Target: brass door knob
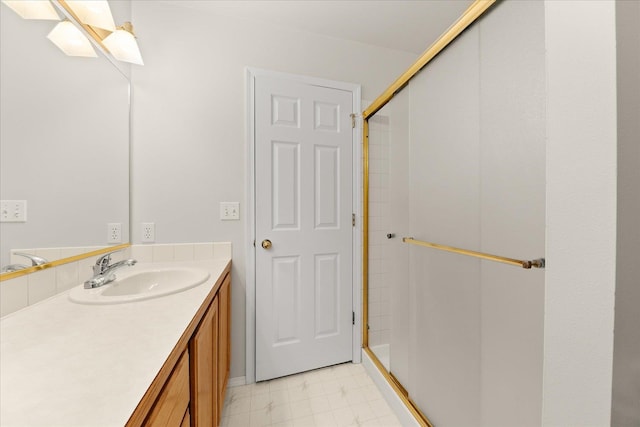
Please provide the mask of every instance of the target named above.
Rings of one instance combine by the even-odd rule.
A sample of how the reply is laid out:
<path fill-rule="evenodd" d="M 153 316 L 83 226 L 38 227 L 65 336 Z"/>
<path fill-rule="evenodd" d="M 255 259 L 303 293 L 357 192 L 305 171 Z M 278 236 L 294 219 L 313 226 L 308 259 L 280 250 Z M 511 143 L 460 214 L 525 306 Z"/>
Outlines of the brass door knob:
<path fill-rule="evenodd" d="M 270 240 L 266 239 L 264 240 L 263 240 L 261 244 L 264 249 L 270 249 L 272 246 L 272 242 Z"/>

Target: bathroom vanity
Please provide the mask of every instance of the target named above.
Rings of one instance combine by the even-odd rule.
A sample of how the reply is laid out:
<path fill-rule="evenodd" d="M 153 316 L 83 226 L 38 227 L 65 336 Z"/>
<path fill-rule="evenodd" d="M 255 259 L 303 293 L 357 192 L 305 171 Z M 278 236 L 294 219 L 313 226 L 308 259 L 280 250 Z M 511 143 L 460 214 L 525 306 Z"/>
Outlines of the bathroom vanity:
<path fill-rule="evenodd" d="M 0 323 L 1 350 L 0 357 L 0 425 L 50 426 L 55 425 L 128 426 L 210 426 L 219 424 L 230 366 L 230 331 L 231 259 L 141 265 L 132 268 L 171 268 L 175 266 L 208 270 L 210 276 L 204 283 L 176 293 L 138 301 L 114 304 L 81 304 L 71 301 L 68 291 L 4 317 Z"/>

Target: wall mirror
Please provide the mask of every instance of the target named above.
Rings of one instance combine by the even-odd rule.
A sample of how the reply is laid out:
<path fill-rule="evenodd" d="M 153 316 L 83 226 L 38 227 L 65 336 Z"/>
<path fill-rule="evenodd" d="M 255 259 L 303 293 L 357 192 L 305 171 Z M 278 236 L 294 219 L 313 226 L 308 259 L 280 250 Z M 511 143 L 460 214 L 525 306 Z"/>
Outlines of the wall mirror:
<path fill-rule="evenodd" d="M 55 261 L 118 243 L 108 241 L 108 224 L 121 224 L 121 243 L 129 242 L 129 78 L 99 52 L 96 58 L 67 57 L 45 37 L 55 25 L 54 21 L 24 20 L 3 4 L 0 8 L 0 95 L 0 199 L 5 200 L 26 200 L 26 222 L 0 222 L 0 262 L 2 266 L 17 262 L 30 265 L 29 259 L 10 258 L 10 251 L 18 249 L 32 250 L 49 261 Z"/>

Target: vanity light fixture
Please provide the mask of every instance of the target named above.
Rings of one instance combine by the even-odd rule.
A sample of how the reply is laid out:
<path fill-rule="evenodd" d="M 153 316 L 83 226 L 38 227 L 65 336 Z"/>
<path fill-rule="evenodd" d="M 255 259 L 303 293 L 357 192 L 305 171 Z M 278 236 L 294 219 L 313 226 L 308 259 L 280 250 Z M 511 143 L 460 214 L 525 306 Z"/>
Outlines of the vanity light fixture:
<path fill-rule="evenodd" d="M 107 0 L 90 0 L 86 1 L 78 0 L 66 0 L 66 2 L 81 22 L 92 27 L 103 29 L 113 32 L 116 28 L 109 4 Z"/>
<path fill-rule="evenodd" d="M 48 34 L 47 38 L 50 40 L 68 56 L 93 57 L 98 57 L 91 43 L 87 38 L 73 23 L 66 19 L 57 24 L 55 28 Z"/>
<path fill-rule="evenodd" d="M 121 26 L 116 27 L 110 8 L 108 0 L 0 0 L 24 19 L 50 19 L 60 21 L 57 9 L 66 18 L 52 30 L 47 37 L 68 56 L 97 57 L 93 44 L 99 47 L 107 56 L 111 54 L 116 60 L 140 65 L 144 65 L 131 22 L 126 22 Z M 93 39 L 92 43 L 87 36 Z"/>
<path fill-rule="evenodd" d="M 144 65 L 138 45 L 136 41 L 131 22 L 126 22 L 105 38 L 102 42 L 113 56 L 118 60 L 139 65 Z"/>
<path fill-rule="evenodd" d="M 126 22 L 121 26 L 115 27 L 107 0 L 55 0 L 56 4 L 60 6 L 68 16 L 82 26 L 84 30 L 102 49 L 105 53 L 110 54 L 116 59 L 120 61 L 143 65 L 141 54 L 134 34 L 131 22 Z M 98 15 L 103 17 L 98 19 Z"/>
<path fill-rule="evenodd" d="M 51 20 L 60 21 L 60 17 L 49 0 L 2 0 L 3 3 L 24 19 Z"/>

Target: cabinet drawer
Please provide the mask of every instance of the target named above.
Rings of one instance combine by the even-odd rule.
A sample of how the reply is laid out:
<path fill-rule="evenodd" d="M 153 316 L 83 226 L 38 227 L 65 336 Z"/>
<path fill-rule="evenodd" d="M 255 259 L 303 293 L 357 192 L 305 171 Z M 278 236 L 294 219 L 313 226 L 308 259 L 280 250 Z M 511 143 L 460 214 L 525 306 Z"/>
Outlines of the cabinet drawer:
<path fill-rule="evenodd" d="M 190 395 L 189 374 L 189 356 L 188 351 L 185 351 L 180 358 L 170 377 L 163 388 L 144 424 L 146 426 L 160 427 L 165 426 L 178 427 L 182 425 L 189 406 Z"/>

